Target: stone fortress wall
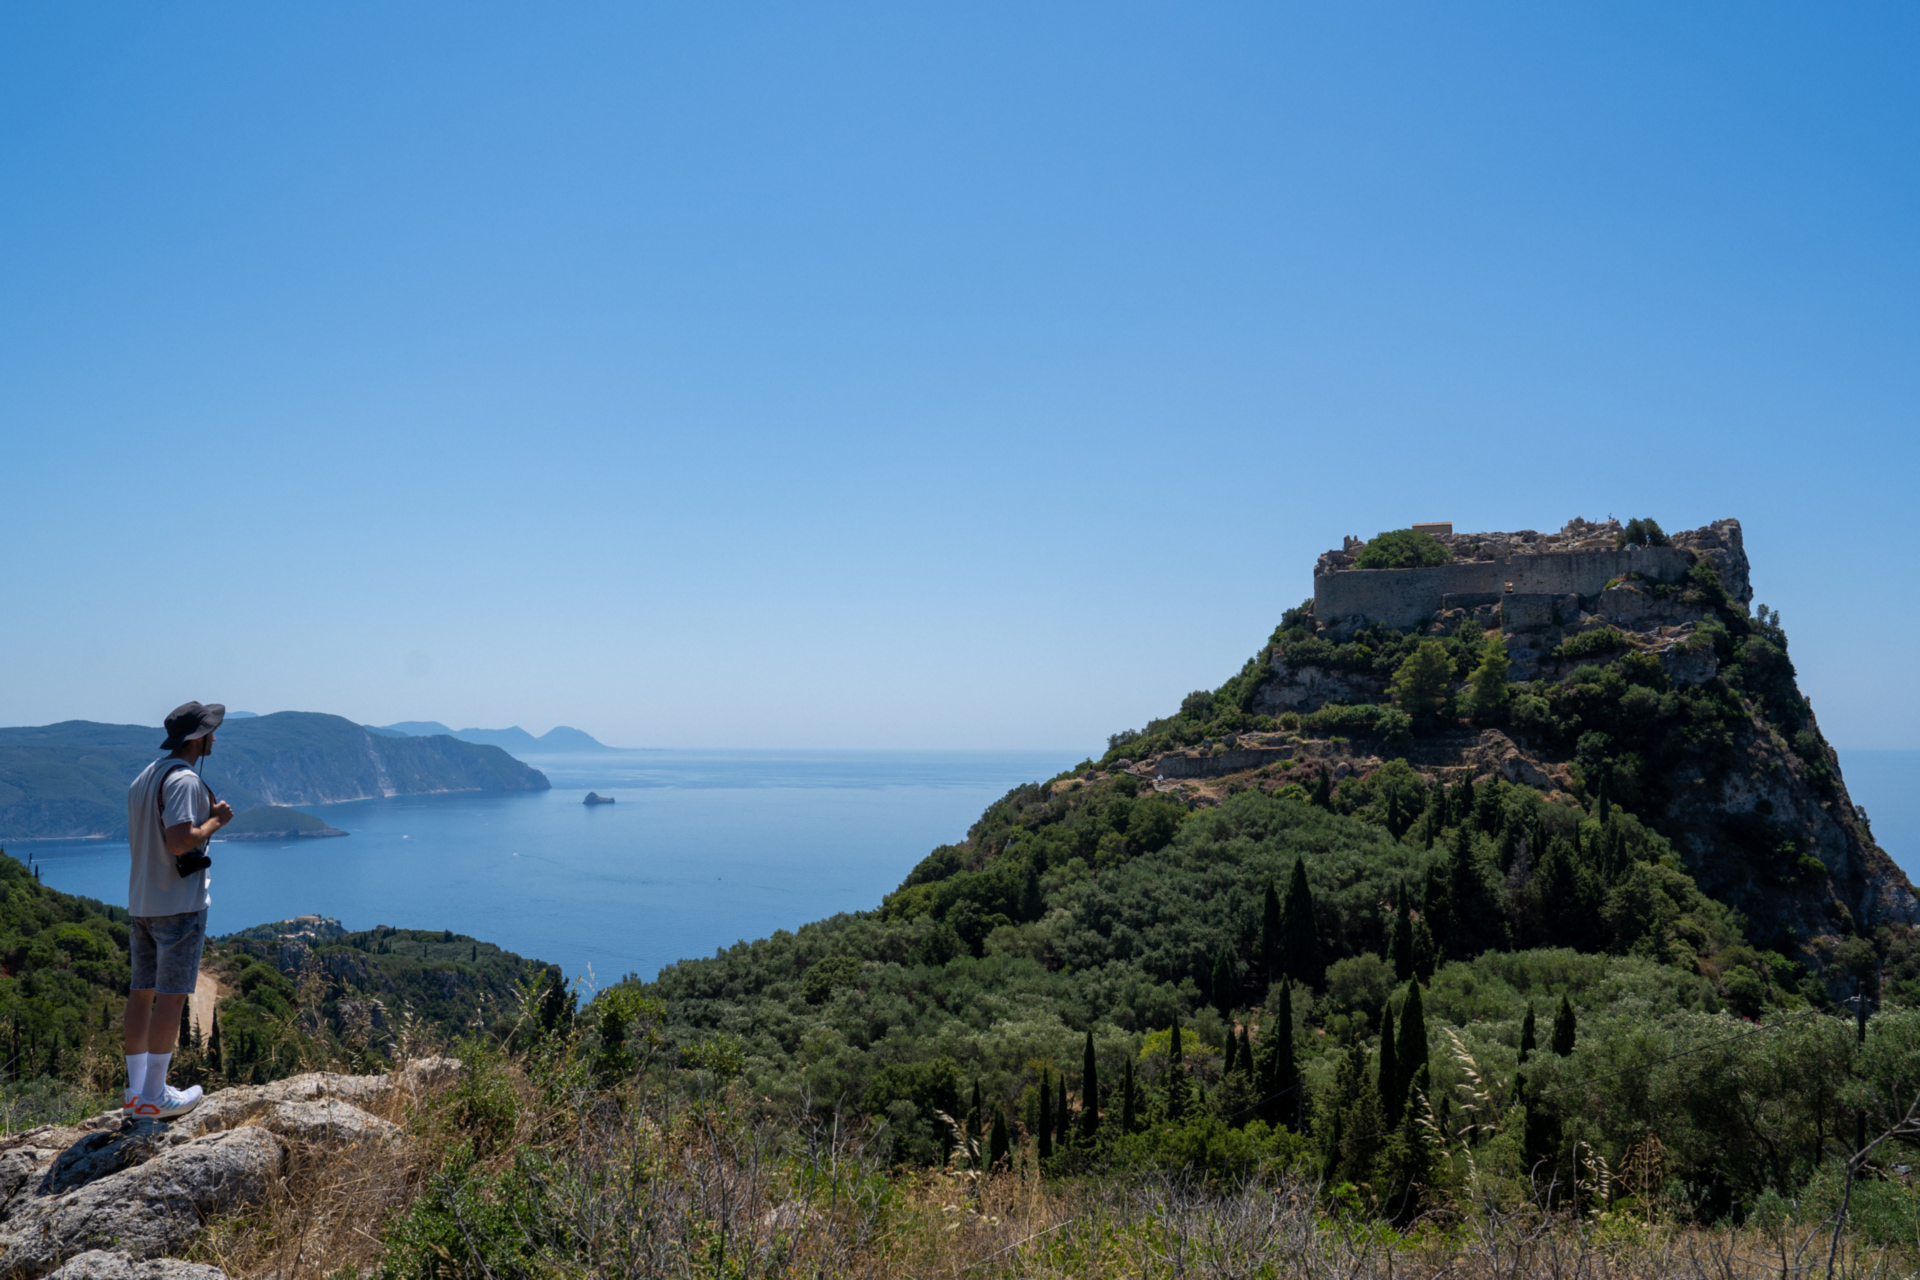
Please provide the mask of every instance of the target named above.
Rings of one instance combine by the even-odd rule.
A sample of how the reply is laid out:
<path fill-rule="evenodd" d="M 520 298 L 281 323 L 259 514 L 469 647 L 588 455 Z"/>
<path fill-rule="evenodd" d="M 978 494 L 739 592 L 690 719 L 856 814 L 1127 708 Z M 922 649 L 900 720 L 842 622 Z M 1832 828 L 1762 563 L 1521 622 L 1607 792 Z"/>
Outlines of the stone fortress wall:
<path fill-rule="evenodd" d="M 1416 626 L 1444 609 L 1500 603 L 1515 623 L 1538 613 L 1543 624 L 1566 609 L 1567 598 L 1595 596 L 1612 580 L 1634 573 L 1659 582 L 1678 583 L 1700 553 L 1716 561 L 1731 592 L 1744 603 L 1751 596 L 1738 521 L 1726 520 L 1673 537 L 1674 546 L 1613 550 L 1617 521 L 1592 523 L 1576 518 L 1556 536 L 1532 533 L 1451 534 L 1440 538 L 1457 556 L 1452 564 L 1420 569 L 1358 570 L 1346 567 L 1363 543 L 1349 537 L 1343 549 L 1322 555 L 1314 577 L 1314 617 L 1321 626 L 1342 630 L 1371 621 L 1398 628 Z"/>

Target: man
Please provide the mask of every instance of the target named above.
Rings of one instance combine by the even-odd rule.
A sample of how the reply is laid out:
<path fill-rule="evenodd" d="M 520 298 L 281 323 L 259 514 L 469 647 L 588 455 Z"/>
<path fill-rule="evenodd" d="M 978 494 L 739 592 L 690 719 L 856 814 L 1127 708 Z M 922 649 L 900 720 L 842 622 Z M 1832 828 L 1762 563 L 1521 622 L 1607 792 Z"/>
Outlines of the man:
<path fill-rule="evenodd" d="M 123 1022 L 128 1081 L 122 1109 L 136 1117 L 166 1119 L 185 1114 L 200 1104 L 202 1092 L 198 1085 L 181 1092 L 165 1083 L 185 1001 L 195 989 L 206 932 L 210 859 L 204 853 L 209 838 L 234 817 L 231 807 L 215 798 L 194 767 L 211 752 L 225 707 L 188 701 L 165 718 L 167 756 L 154 762 L 135 779 L 128 792 L 128 826 L 131 861 L 129 898 L 132 987 Z"/>

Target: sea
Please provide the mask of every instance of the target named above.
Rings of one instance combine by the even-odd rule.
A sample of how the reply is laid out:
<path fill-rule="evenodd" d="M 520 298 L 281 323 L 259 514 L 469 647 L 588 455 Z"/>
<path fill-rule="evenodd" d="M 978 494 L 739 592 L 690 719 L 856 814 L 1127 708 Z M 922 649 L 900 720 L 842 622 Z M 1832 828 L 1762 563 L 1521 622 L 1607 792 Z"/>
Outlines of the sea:
<path fill-rule="evenodd" d="M 959 841 L 985 807 L 1015 785 L 1055 775 L 1080 757 L 1067 751 L 641 751 L 524 757 L 552 781 L 551 792 L 403 797 L 304 807 L 349 837 L 216 843 L 210 928 L 215 935 L 306 913 L 332 916 L 354 931 L 379 925 L 453 930 L 562 967 L 567 976 L 600 987 L 631 973 L 650 979 L 664 966 L 840 912 L 871 910 L 936 845 Z M 1913 879 L 1920 880 L 1920 751 L 1843 751 L 1843 776 L 1880 842 Z M 128 859 L 124 843 L 25 844 L 50 887 L 123 904 Z M 588 790 L 615 797 L 612 805 L 584 805 Z"/>
<path fill-rule="evenodd" d="M 841 912 L 872 910 L 933 847 L 959 841 L 988 805 L 1019 784 L 1053 776 L 1085 755 L 1066 751 L 611 751 L 523 758 L 553 783 L 550 792 L 416 796 L 299 807 L 350 833 L 347 837 L 214 843 L 209 928 L 216 935 L 307 913 L 337 918 L 351 931 L 383 926 L 453 930 L 556 965 L 592 989 L 634 973 L 649 980 L 664 966 Z M 11 852 L 32 855 L 46 885 L 112 903 L 125 903 L 128 855 L 124 841 L 22 844 Z M 588 790 L 614 798 L 614 804 L 584 805 Z"/>

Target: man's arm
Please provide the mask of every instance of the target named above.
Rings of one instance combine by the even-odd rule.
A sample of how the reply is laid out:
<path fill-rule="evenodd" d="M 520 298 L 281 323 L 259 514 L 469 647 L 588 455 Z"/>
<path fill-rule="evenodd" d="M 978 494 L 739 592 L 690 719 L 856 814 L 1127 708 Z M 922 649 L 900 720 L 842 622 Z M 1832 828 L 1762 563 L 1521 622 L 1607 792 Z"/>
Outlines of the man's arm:
<path fill-rule="evenodd" d="M 223 801 L 214 801 L 209 818 L 198 826 L 184 822 L 167 827 L 164 831 L 165 844 L 169 854 L 178 856 L 201 846 L 218 830 L 232 819 L 233 811 L 230 805 Z"/>

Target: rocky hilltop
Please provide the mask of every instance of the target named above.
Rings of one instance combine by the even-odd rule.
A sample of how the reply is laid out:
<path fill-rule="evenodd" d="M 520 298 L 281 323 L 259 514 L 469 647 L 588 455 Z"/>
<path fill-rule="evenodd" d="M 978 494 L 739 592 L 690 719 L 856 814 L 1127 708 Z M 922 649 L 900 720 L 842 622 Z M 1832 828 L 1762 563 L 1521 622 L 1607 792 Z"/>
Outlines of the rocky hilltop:
<path fill-rule="evenodd" d="M 1702 891 L 1739 911 L 1755 941 L 1822 962 L 1851 934 L 1920 923 L 1920 900 L 1853 804 L 1809 702 L 1798 690 L 1779 613 L 1751 606 L 1750 574 L 1738 520 L 1728 519 L 1627 549 L 1623 525 L 1575 519 L 1554 535 L 1526 531 L 1439 535 L 1420 566 L 1368 570 L 1356 567 L 1367 545 L 1350 538 L 1316 562 L 1314 598 L 1288 614 L 1244 682 L 1246 710 L 1271 726 L 1125 756 L 1124 769 L 1196 805 L 1211 805 L 1239 788 L 1313 787 L 1324 769 L 1331 792 L 1350 785 L 1358 797 L 1383 765 L 1405 760 L 1428 785 L 1501 780 L 1534 789 L 1568 810 L 1628 809 L 1666 838 Z M 1398 628 L 1345 606 L 1328 617 L 1327 601 L 1378 603 L 1382 612 L 1425 610 L 1419 623 Z M 1413 688 L 1406 665 L 1423 648 L 1434 655 L 1435 681 L 1424 694 Z M 1463 572 L 1487 567 L 1506 590 L 1459 590 Z M 1564 591 L 1515 591 L 1529 579 L 1552 578 Z"/>

